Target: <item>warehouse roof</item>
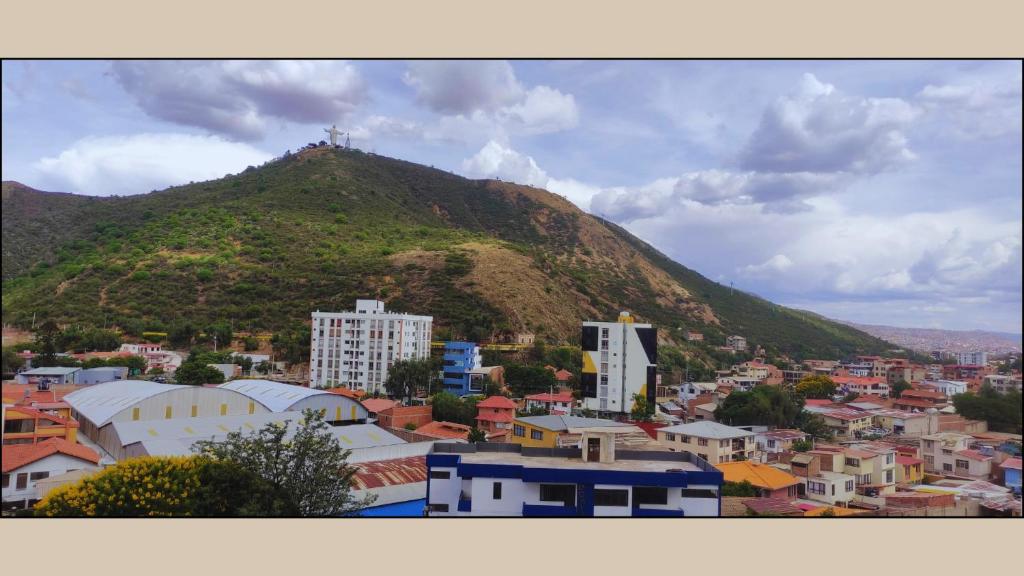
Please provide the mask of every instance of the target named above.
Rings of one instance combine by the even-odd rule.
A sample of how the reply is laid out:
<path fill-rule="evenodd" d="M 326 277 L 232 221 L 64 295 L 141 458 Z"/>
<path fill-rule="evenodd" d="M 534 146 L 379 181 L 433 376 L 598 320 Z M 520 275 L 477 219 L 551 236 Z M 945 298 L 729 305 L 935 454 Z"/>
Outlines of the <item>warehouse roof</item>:
<path fill-rule="evenodd" d="M 77 372 L 83 369 L 80 367 L 41 367 L 22 372 L 19 374 L 29 376 L 65 376 Z"/>
<path fill-rule="evenodd" d="M 191 386 L 164 384 L 140 380 L 120 380 L 95 385 L 80 389 L 64 396 L 63 400 L 69 404 L 80 414 L 89 420 L 98 427 L 104 425 L 115 415 L 125 409 L 141 401 L 154 396 L 180 389 L 189 389 Z"/>
<path fill-rule="evenodd" d="M 719 439 L 726 439 L 746 437 L 751 437 L 755 435 L 753 432 L 746 430 L 729 426 L 715 422 L 707 421 L 699 421 L 691 423 L 662 428 L 657 432 L 677 433 L 690 436 Z"/>
<path fill-rule="evenodd" d="M 240 379 L 221 384 L 219 388 L 233 390 L 261 403 L 273 412 L 283 412 L 289 410 L 291 406 L 304 399 L 312 396 L 329 394 L 328 390 L 308 388 L 301 386 L 266 380 L 254 379 Z"/>

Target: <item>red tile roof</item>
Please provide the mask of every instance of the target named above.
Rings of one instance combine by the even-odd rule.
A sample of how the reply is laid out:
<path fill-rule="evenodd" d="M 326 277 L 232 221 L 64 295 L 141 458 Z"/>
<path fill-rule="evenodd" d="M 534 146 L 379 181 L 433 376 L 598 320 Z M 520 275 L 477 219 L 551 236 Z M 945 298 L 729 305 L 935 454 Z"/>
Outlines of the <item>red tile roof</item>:
<path fill-rule="evenodd" d="M 484 408 L 514 409 L 517 407 L 514 401 L 506 397 L 496 395 L 488 397 L 482 401 L 479 402 L 475 405 L 479 408 L 483 407 Z"/>
<path fill-rule="evenodd" d="M 910 399 L 904 399 L 902 398 L 895 401 L 893 405 L 900 406 L 905 406 L 921 408 L 932 408 L 936 406 L 933 403 L 926 400 Z"/>
<path fill-rule="evenodd" d="M 897 455 L 895 458 L 896 463 L 902 465 L 906 465 L 923 464 L 923 460 L 907 456 L 901 455 Z"/>
<path fill-rule="evenodd" d="M 427 478 L 425 456 L 416 456 L 396 459 L 355 464 L 357 471 L 353 477 L 354 489 L 361 490 L 421 482 L 425 482 Z"/>
<path fill-rule="evenodd" d="M 805 405 L 814 406 L 828 406 L 833 404 L 832 400 L 826 399 L 805 399 Z"/>
<path fill-rule="evenodd" d="M 555 377 L 557 381 L 561 382 L 565 382 L 571 380 L 573 376 L 572 372 L 562 369 L 555 372 Z"/>
<path fill-rule="evenodd" d="M 394 406 L 398 403 L 393 400 L 380 398 L 369 398 L 361 401 L 361 403 L 369 412 L 378 413 Z"/>
<path fill-rule="evenodd" d="M 336 388 L 330 388 L 326 390 L 330 393 L 337 394 L 352 398 L 358 399 L 365 395 L 365 392 L 358 390 L 351 390 L 347 388 L 340 387 Z"/>
<path fill-rule="evenodd" d="M 978 461 L 982 461 L 991 460 L 991 456 L 987 456 L 976 450 L 967 449 L 954 452 L 955 455 Z"/>
<path fill-rule="evenodd" d="M 1000 466 L 1000 468 L 1009 469 L 1022 470 L 1022 459 L 1018 457 L 1014 458 L 1010 458 L 1003 462 Z"/>
<path fill-rule="evenodd" d="M 60 453 L 87 461 L 97 465 L 101 457 L 93 450 L 83 445 L 69 442 L 61 438 L 51 438 L 35 444 L 24 444 L 4 445 L 2 452 L 2 472 L 7 473 L 52 455 Z"/>
<path fill-rule="evenodd" d="M 419 427 L 414 431 L 418 434 L 439 439 L 468 439 L 470 427 L 462 424 L 440 421 L 433 421 Z"/>
<path fill-rule="evenodd" d="M 66 395 L 80 388 L 80 386 L 70 385 L 61 385 L 51 386 L 50 391 L 41 391 L 37 390 L 36 386 L 31 384 L 22 384 L 6 383 L 2 385 L 2 397 L 17 403 L 25 403 L 25 391 L 28 390 L 28 403 L 60 401 Z"/>
<path fill-rule="evenodd" d="M 765 514 L 784 516 L 804 516 L 804 511 L 795 506 L 788 501 L 776 498 L 758 498 L 746 500 L 742 502 L 747 508 L 760 515 Z"/>
<path fill-rule="evenodd" d="M 540 402 L 572 403 L 573 397 L 571 392 L 561 392 L 556 394 L 543 393 L 526 396 L 525 399 Z"/>
<path fill-rule="evenodd" d="M 906 390 L 901 394 L 901 398 L 912 399 L 918 398 L 923 399 L 938 399 L 945 400 L 947 399 L 946 395 L 940 392 L 926 389 L 913 389 L 911 390 Z"/>

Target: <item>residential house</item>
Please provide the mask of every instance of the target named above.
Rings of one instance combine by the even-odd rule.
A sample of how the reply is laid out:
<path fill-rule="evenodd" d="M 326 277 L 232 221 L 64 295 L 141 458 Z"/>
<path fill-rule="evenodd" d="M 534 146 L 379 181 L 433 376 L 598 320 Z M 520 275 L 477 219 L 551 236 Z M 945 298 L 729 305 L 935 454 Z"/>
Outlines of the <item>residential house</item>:
<path fill-rule="evenodd" d="M 895 457 L 896 465 L 896 480 L 898 484 L 918 484 L 922 482 L 924 477 L 924 460 L 908 456 L 898 455 Z"/>
<path fill-rule="evenodd" d="M 483 366 L 474 368 L 469 371 L 470 387 L 473 390 L 483 391 L 485 386 L 484 381 L 489 380 L 504 388 L 505 384 L 504 373 L 504 366 Z"/>
<path fill-rule="evenodd" d="M 726 482 L 737 483 L 748 482 L 757 489 L 758 497 L 763 498 L 795 499 L 798 494 L 798 488 L 800 481 L 793 475 L 769 465 L 747 461 L 739 461 L 735 462 L 724 462 L 713 465 L 723 473 L 723 477 Z"/>
<path fill-rule="evenodd" d="M 661 428 L 657 430 L 657 441 L 673 451 L 688 451 L 696 454 L 702 459 L 714 464 L 753 459 L 755 444 L 753 432 L 710 421 L 702 421 Z"/>
<path fill-rule="evenodd" d="M 809 372 L 798 367 L 794 367 L 793 369 L 786 370 L 782 370 L 783 382 L 785 384 L 794 386 L 802 380 L 802 379 L 810 374 Z"/>
<path fill-rule="evenodd" d="M 566 391 L 554 394 L 546 393 L 530 395 L 525 397 L 526 407 L 527 410 L 541 409 L 545 410 L 550 414 L 566 415 L 570 414 L 575 401 L 571 392 Z"/>
<path fill-rule="evenodd" d="M 1013 493 L 1019 496 L 1022 492 L 1022 476 L 1021 472 L 1022 466 L 1022 460 L 1019 456 L 1005 460 L 999 467 L 1003 474 L 1003 485 L 1007 488 L 1011 489 Z"/>
<path fill-rule="evenodd" d="M 97 469 L 101 458 L 95 451 L 81 444 L 69 442 L 61 438 L 51 438 L 38 443 L 3 446 L 2 455 L 2 498 L 4 510 L 32 507 L 39 500 L 36 483 L 41 480 L 71 471 L 85 469 Z"/>
<path fill-rule="evenodd" d="M 443 356 L 443 379 L 442 384 L 445 391 L 460 396 L 482 392 L 482 380 L 472 381 L 471 371 L 482 367 L 482 358 L 479 345 L 471 342 L 445 342 Z"/>
<path fill-rule="evenodd" d="M 679 385 L 679 398 L 684 404 L 689 401 L 699 397 L 703 395 L 715 393 L 718 386 L 717 382 L 685 382 Z"/>
<path fill-rule="evenodd" d="M 971 448 L 975 440 L 970 435 L 953 432 L 941 432 L 920 438 L 922 458 L 925 462 L 925 471 L 928 472 L 982 480 L 988 479 L 992 472 L 992 456 Z"/>
<path fill-rule="evenodd" d="M 516 403 L 503 396 L 491 396 L 476 404 L 477 410 L 476 422 L 478 428 L 486 432 L 490 441 L 495 441 L 499 438 L 504 442 L 507 438 L 507 434 L 515 417 Z"/>
<path fill-rule="evenodd" d="M 542 447 L 553 448 L 574 443 L 579 439 L 569 430 L 581 428 L 614 427 L 633 427 L 629 425 L 611 420 L 579 417 L 563 415 L 549 415 L 545 416 L 517 417 L 512 421 L 512 432 L 507 441 L 529 447 Z"/>
<path fill-rule="evenodd" d="M 748 346 L 746 338 L 742 336 L 736 335 L 727 336 L 726 341 L 726 347 L 735 351 L 746 351 Z"/>
<path fill-rule="evenodd" d="M 651 517 L 718 516 L 721 508 L 720 490 L 723 474 L 693 454 L 626 450 L 618 447 L 615 427 L 581 428 L 581 448 L 529 448 L 516 445 L 499 447 L 493 444 L 449 444 L 435 443 L 426 460 L 428 470 L 427 511 L 428 516 L 508 516 L 541 517 L 616 516 Z"/>
<path fill-rule="evenodd" d="M 744 391 L 750 391 L 756 386 L 761 383 L 762 379 L 755 376 L 735 375 L 730 375 L 717 378 L 717 384 L 720 386 L 727 386 L 735 390 Z"/>
<path fill-rule="evenodd" d="M 581 340 L 583 362 L 580 379 L 580 394 L 583 407 L 601 414 L 630 414 L 636 395 L 647 397 L 648 406 L 656 404 L 657 380 L 657 329 L 651 325 L 636 323 L 634 317 L 627 312 L 621 312 L 617 322 L 583 322 Z"/>
<path fill-rule="evenodd" d="M 883 374 L 883 377 L 867 376 L 840 376 L 832 377 L 838 388 L 842 393 L 855 393 L 861 395 L 871 395 L 885 397 L 889 397 L 890 389 L 888 384 Z"/>
<path fill-rule="evenodd" d="M 823 420 L 826 426 L 840 439 L 851 439 L 859 437 L 861 431 L 872 427 L 872 413 L 844 408 L 805 406 L 805 411 L 818 414 Z"/>
<path fill-rule="evenodd" d="M 144 343 L 122 343 L 119 349 L 119 352 L 134 355 L 143 355 L 149 353 L 153 353 L 162 352 L 162 348 L 160 344 L 156 343 Z"/>
<path fill-rule="evenodd" d="M 361 403 L 367 410 L 368 414 L 368 418 L 377 418 L 379 412 L 398 405 L 396 401 L 384 398 L 368 398 L 361 401 Z"/>
<path fill-rule="evenodd" d="M 938 432 L 939 416 L 937 412 L 914 412 L 889 408 L 880 408 L 868 411 L 872 414 L 872 425 L 877 428 L 883 428 L 896 435 L 903 435 L 918 436 Z"/>
<path fill-rule="evenodd" d="M 781 461 L 789 465 L 791 473 L 799 480 L 798 493 L 799 497 L 826 503 L 833 506 L 846 506 L 855 497 L 855 476 L 842 472 L 844 458 L 841 452 L 821 451 L 812 450 L 805 453 L 784 452 L 780 454 Z"/>
<path fill-rule="evenodd" d="M 967 385 L 965 382 L 944 380 L 926 380 L 920 384 L 918 388 L 906 390 L 901 394 L 900 400 L 923 400 L 929 402 L 933 407 L 941 409 L 949 404 L 949 399 L 952 395 L 962 393 L 967 391 Z"/>
<path fill-rule="evenodd" d="M 808 435 L 800 430 L 784 429 L 777 429 L 755 433 L 755 443 L 757 451 L 769 455 L 775 456 L 782 452 L 792 450 L 793 443 L 799 440 L 806 440 Z"/>
<path fill-rule="evenodd" d="M 702 333 L 693 331 L 687 331 L 684 336 L 686 340 L 691 341 L 703 341 L 704 337 Z"/>
<path fill-rule="evenodd" d="M 469 433 L 471 429 L 469 426 L 457 423 L 441 421 L 432 421 L 417 428 L 415 432 L 420 435 L 440 440 L 451 439 L 455 439 L 468 440 Z"/>
<path fill-rule="evenodd" d="M 23 405 L 5 405 L 3 409 L 3 424 L 2 443 L 5 447 L 10 445 L 37 444 L 52 438 L 60 438 L 71 443 L 76 443 L 79 423 L 69 416 L 59 416 L 56 411 L 43 411 L 35 407 Z M 68 405 L 61 402 L 65 406 L 70 409 Z"/>

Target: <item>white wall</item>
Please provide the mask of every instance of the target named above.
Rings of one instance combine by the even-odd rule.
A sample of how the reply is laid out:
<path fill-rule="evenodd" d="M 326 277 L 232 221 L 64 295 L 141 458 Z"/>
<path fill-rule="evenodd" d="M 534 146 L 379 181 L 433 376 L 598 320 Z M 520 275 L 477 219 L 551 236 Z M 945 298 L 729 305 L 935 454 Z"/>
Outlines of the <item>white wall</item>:
<path fill-rule="evenodd" d="M 74 470 L 85 469 L 98 469 L 98 467 L 86 461 L 58 453 L 23 466 L 11 472 L 9 486 L 2 490 L 2 500 L 6 502 L 38 498 L 35 481 L 27 480 L 26 487 L 21 490 L 17 490 L 17 476 L 21 474 L 28 474 L 29 479 L 32 472 L 49 472 L 49 476 L 54 476 Z"/>
<path fill-rule="evenodd" d="M 508 478 L 473 478 L 471 485 L 472 514 L 477 515 L 502 516 L 521 516 L 524 494 L 524 484 L 520 479 Z M 501 499 L 496 501 L 493 497 L 493 487 L 496 482 L 501 482 Z"/>
<path fill-rule="evenodd" d="M 430 512 L 431 516 L 457 515 L 458 511 L 458 503 L 462 485 L 462 480 L 457 474 L 457 469 L 454 467 L 432 467 L 427 472 L 447 471 L 450 475 L 450 479 L 443 479 L 429 478 L 429 485 L 428 504 L 449 504 L 449 513 L 435 512 Z"/>

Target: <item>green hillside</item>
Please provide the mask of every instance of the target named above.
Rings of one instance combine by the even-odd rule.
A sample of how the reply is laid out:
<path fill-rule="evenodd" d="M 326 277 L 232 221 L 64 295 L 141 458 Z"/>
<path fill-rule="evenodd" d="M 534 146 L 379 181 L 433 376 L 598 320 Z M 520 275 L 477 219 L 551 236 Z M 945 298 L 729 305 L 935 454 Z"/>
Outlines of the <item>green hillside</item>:
<path fill-rule="evenodd" d="M 27 327 L 34 315 L 63 323 L 114 324 L 131 333 L 168 330 L 178 323 L 230 322 L 238 329 L 279 331 L 306 322 L 312 309 L 349 310 L 357 297 L 380 297 L 393 309 L 434 315 L 439 334 L 480 340 L 505 331 L 532 331 L 551 341 L 574 342 L 581 319 L 612 319 L 623 309 L 664 329 L 661 337 L 676 341 L 683 328 L 704 331 L 710 346 L 720 344 L 726 334 L 738 333 L 774 352 L 800 357 L 880 352 L 892 346 L 860 331 L 723 287 L 667 258 L 620 227 L 587 214 L 560 197 L 535 188 L 493 181 L 470 180 L 420 165 L 361 152 L 318 148 L 294 154 L 222 179 L 123 198 L 93 198 L 37 191 L 9 181 L 3 184 L 3 322 Z"/>

